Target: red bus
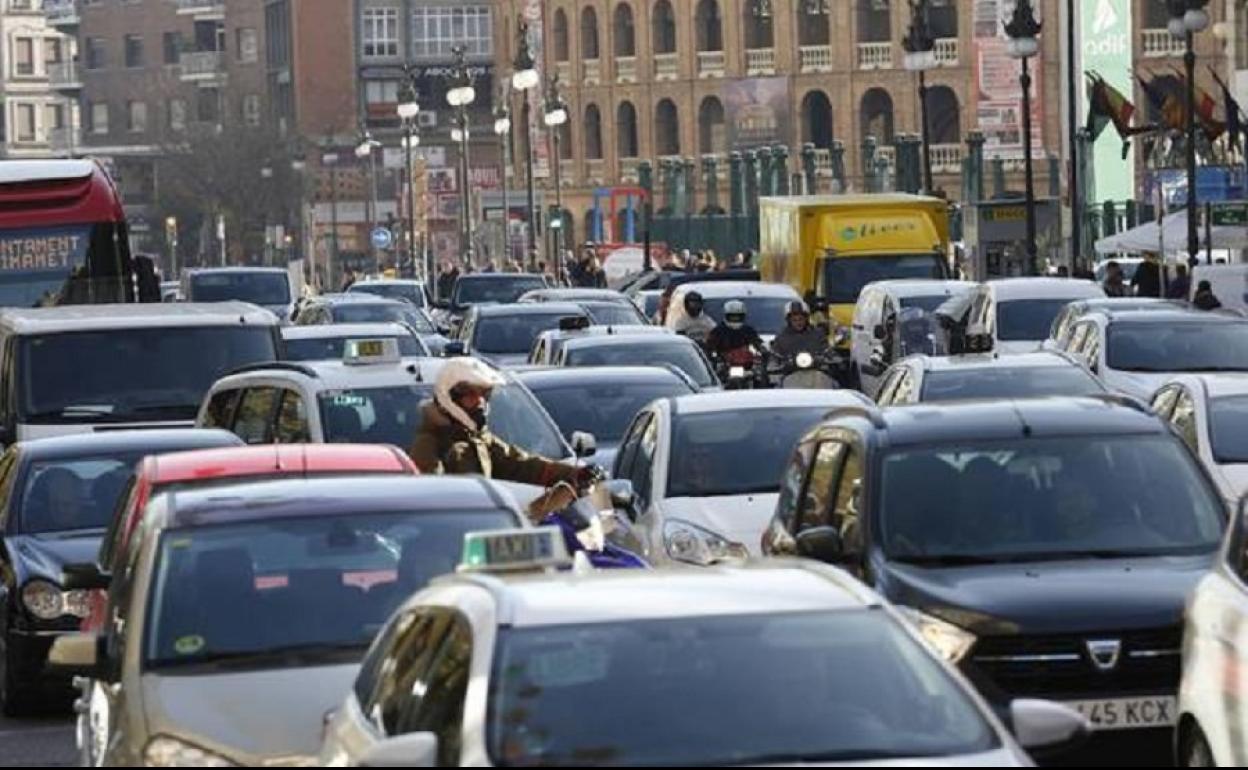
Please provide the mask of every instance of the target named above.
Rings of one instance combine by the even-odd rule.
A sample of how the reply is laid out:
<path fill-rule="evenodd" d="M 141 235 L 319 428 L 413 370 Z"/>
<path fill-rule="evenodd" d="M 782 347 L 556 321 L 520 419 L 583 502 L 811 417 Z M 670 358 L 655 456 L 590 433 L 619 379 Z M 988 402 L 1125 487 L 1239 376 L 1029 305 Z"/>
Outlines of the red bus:
<path fill-rule="evenodd" d="M 126 220 L 118 188 L 103 167 L 93 160 L 0 160 L 0 307 L 28 307 L 129 302 L 159 300 L 159 286 L 151 259 L 131 257 Z"/>

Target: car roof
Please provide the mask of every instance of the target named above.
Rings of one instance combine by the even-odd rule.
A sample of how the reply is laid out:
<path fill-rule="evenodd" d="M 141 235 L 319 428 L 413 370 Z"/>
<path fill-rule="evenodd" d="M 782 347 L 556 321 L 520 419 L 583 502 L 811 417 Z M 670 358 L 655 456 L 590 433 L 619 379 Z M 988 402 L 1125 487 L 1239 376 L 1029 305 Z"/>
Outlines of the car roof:
<path fill-rule="evenodd" d="M 745 390 L 690 394 L 677 397 L 671 400 L 673 412 L 680 415 L 725 412 L 747 409 L 757 409 L 825 407 L 831 409 L 846 407 L 860 407 L 870 405 L 870 400 L 860 392 L 849 390 L 817 389 L 775 389 L 771 390 Z"/>
<path fill-rule="evenodd" d="M 239 447 L 244 443 L 238 436 L 225 430 L 198 428 L 170 428 L 150 430 L 127 430 L 76 434 L 23 441 L 16 444 L 25 458 L 37 460 L 56 459 L 138 451 L 154 454 L 211 447 Z"/>
<path fill-rule="evenodd" d="M 261 445 L 165 453 L 152 458 L 150 479 L 154 485 L 198 480 L 241 478 L 252 476 L 305 475 L 337 473 L 405 473 L 414 475 L 418 473 L 408 457 L 395 447 L 381 444 L 291 444 L 287 445 Z"/>
<path fill-rule="evenodd" d="M 396 362 L 349 364 L 339 361 L 328 360 L 258 364 L 221 378 L 217 385 L 234 386 L 261 378 L 311 381 L 317 390 L 388 387 L 412 384 L 432 384 L 445 359 L 422 357 L 405 357 Z"/>
<path fill-rule="evenodd" d="M 19 334 L 29 334 L 140 328 L 157 328 L 244 325 L 277 326 L 279 321 L 273 313 L 248 303 L 231 301 L 215 303 L 140 303 L 81 305 L 41 308 L 10 308 L 0 311 L 0 326 L 8 328 Z"/>
<path fill-rule="evenodd" d="M 995 353 L 979 353 L 945 356 L 916 355 L 903 360 L 903 362 L 916 362 L 926 371 L 964 370 L 997 368 L 1016 369 L 1064 367 L 1074 366 L 1071 361 L 1053 352 L 1039 351 L 1023 354 L 1003 356 Z"/>
<path fill-rule="evenodd" d="M 224 523 L 316 516 L 334 517 L 400 511 L 416 513 L 480 510 L 485 509 L 514 510 L 506 495 L 486 479 L 470 476 L 431 476 L 376 475 L 363 478 L 340 477 L 326 478 L 277 479 L 189 489 L 170 493 L 173 503 L 166 526 L 193 527 Z"/>
<path fill-rule="evenodd" d="M 579 304 L 570 302 L 532 302 L 530 303 L 511 303 L 478 305 L 474 306 L 478 317 L 490 317 L 516 315 L 557 315 L 582 317 L 586 315 L 586 311 Z"/>
<path fill-rule="evenodd" d="M 864 291 L 870 289 L 879 289 L 899 298 L 905 298 L 919 296 L 937 296 L 942 294 L 949 296 L 972 289 L 979 284 L 972 281 L 944 280 L 936 279 L 889 279 L 870 283 L 864 286 Z"/>
<path fill-rule="evenodd" d="M 328 304 L 362 304 L 395 305 L 406 307 L 411 307 L 410 303 L 403 300 L 380 296 L 363 292 L 343 292 L 339 293 L 331 293 L 319 295 L 313 299 Z"/>
<path fill-rule="evenodd" d="M 681 285 L 674 294 L 682 296 L 692 291 L 697 291 L 706 299 L 757 297 L 800 298 L 795 289 L 785 284 L 766 283 L 742 281 L 715 281 L 711 282 L 692 282 Z"/>
<path fill-rule="evenodd" d="M 211 267 L 191 268 L 185 271 L 185 276 L 190 276 L 215 273 L 218 274 L 228 273 L 241 274 L 276 274 L 289 275 L 288 271 L 283 268 L 265 267 L 251 267 L 238 266 L 234 267 Z"/>
<path fill-rule="evenodd" d="M 1166 435 L 1167 429 L 1146 406 L 1127 397 L 1089 396 L 984 401 L 944 402 L 937 405 L 920 404 L 886 408 L 874 412 L 876 427 L 885 429 L 890 445 L 936 444 L 1029 437 L 1157 434 Z"/>
<path fill-rule="evenodd" d="M 587 572 L 534 573 L 503 575 L 460 575 L 438 579 L 434 586 L 461 583 L 477 583 L 498 597 L 499 623 L 518 627 L 655 619 L 664 619 L 865 609 L 882 605 L 881 600 L 869 589 L 841 571 L 821 564 L 785 559 L 767 559 L 726 566 L 645 570 L 598 570 Z"/>
<path fill-rule="evenodd" d="M 1248 320 L 1242 317 L 1207 312 L 1191 308 L 1171 308 L 1145 310 L 1138 309 L 1118 311 L 1100 310 L 1086 314 L 1083 318 L 1102 317 L 1113 323 L 1143 323 L 1164 325 L 1187 324 L 1247 324 Z"/>
<path fill-rule="evenodd" d="M 1177 300 L 1148 297 L 1091 297 L 1071 302 L 1085 313 L 1100 310 L 1119 311 L 1131 309 L 1150 310 L 1171 307 L 1187 307 Z"/>
<path fill-rule="evenodd" d="M 550 301 L 567 300 L 565 301 L 601 300 L 618 302 L 622 299 L 628 299 L 613 289 L 589 288 L 547 288 L 531 290 L 520 297 L 520 301 L 531 300 L 538 297 Z"/>
<path fill-rule="evenodd" d="M 591 347 L 654 345 L 692 345 L 697 347 L 697 343 L 685 336 L 671 333 L 661 334 L 644 333 L 640 334 L 630 334 L 626 332 L 619 332 L 618 329 L 626 329 L 635 327 L 616 327 L 617 331 L 614 335 L 601 333 L 584 336 L 570 337 L 563 342 L 565 351 Z"/>
<path fill-rule="evenodd" d="M 372 279 L 364 279 L 355 281 L 351 287 L 362 286 L 387 285 L 408 285 L 420 287 L 424 287 L 424 281 L 417 279 L 378 278 Z"/>
<path fill-rule="evenodd" d="M 545 280 L 543 276 L 531 273 L 513 273 L 491 272 L 462 274 L 457 277 L 456 283 L 463 282 L 492 280 L 493 281 L 499 281 L 540 282 L 544 284 Z"/>
<path fill-rule="evenodd" d="M 610 384 L 631 385 L 679 383 L 687 384 L 685 378 L 666 367 L 658 366 L 597 366 L 595 367 L 567 367 L 559 368 L 545 367 L 513 371 L 518 380 L 534 391 L 549 387 L 563 387 L 593 384 Z"/>
<path fill-rule="evenodd" d="M 401 336 L 399 337 L 413 336 L 413 330 L 406 325 L 394 322 L 381 323 L 318 324 L 304 325 L 293 325 L 282 327 L 281 331 L 283 338 L 289 340 L 355 338 Z"/>
<path fill-rule="evenodd" d="M 1021 299 L 1061 299 L 1069 297 L 1071 300 L 1104 296 L 1104 292 L 1099 285 L 1092 281 L 1069 278 L 1031 277 L 992 279 L 985 284 L 991 288 L 999 301 Z"/>
<path fill-rule="evenodd" d="M 626 336 L 651 335 L 656 334 L 668 336 L 677 336 L 674 331 L 661 326 L 629 324 L 621 325 L 591 325 L 583 329 L 569 330 L 555 329 L 544 330 L 539 336 L 547 336 L 553 339 L 571 338 L 584 338 L 598 336 Z"/>

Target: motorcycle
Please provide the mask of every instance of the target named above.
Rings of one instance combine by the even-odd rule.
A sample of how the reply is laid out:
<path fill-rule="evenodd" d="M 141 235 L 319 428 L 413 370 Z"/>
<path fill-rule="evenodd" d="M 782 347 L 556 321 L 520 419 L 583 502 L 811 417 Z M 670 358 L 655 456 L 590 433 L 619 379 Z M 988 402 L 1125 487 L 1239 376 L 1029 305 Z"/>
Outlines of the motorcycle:
<path fill-rule="evenodd" d="M 529 505 L 529 517 L 538 526 L 552 526 L 560 529 L 569 555 L 584 552 L 592 565 L 599 569 L 642 569 L 650 567 L 647 562 L 631 550 L 614 541 L 618 539 L 628 540 L 627 532 L 616 538 L 617 530 L 627 527 L 617 516 L 616 509 L 626 502 L 614 500 L 600 468 L 596 472 L 589 481 L 576 487 L 562 481 Z"/>
<path fill-rule="evenodd" d="M 774 360 L 775 365 L 770 371 L 775 386 L 784 389 L 835 389 L 841 387 L 835 373 L 838 369 L 839 364 L 831 350 L 817 355 L 804 351 L 792 356 L 782 357 Z"/>
<path fill-rule="evenodd" d="M 758 389 L 770 387 L 770 381 L 767 374 L 765 357 L 749 348 L 740 348 L 720 354 L 712 354 L 711 358 L 716 370 L 717 375 L 725 390 Z"/>

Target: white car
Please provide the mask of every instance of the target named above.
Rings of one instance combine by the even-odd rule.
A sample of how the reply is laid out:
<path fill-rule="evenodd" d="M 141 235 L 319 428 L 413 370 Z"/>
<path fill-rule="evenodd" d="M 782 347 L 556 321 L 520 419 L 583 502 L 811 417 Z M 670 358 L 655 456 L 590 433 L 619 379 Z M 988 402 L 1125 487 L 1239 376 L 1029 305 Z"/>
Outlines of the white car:
<path fill-rule="evenodd" d="M 612 479 L 630 482 L 633 503 L 627 515 L 633 520 L 640 548 L 650 564 L 680 563 L 706 565 L 731 557 L 760 554 L 762 536 L 775 510 L 783 470 L 798 439 L 833 409 L 865 407 L 871 403 L 859 392 L 844 390 L 757 390 L 699 394 L 655 401 L 640 412 L 625 435 L 615 459 Z"/>
<path fill-rule="evenodd" d="M 350 693 L 328 721 L 319 763 L 329 766 L 730 765 L 920 764 L 924 766 L 1029 766 L 1030 760 L 1019 745 L 1050 749 L 1080 739 L 1088 724 L 1067 708 L 1043 701 L 1014 701 L 1008 709 L 1018 742 L 961 674 L 939 658 L 896 610 L 842 571 L 807 561 L 776 560 L 703 570 L 594 570 L 580 563 L 570 573 L 553 571 L 570 565 L 556 529 L 469 533 L 458 574 L 438 579 L 399 608 L 371 646 Z"/>
<path fill-rule="evenodd" d="M 296 325 L 283 327 L 281 333 L 284 343 L 283 360 L 298 361 L 341 360 L 348 341 L 354 339 L 393 339 L 397 342 L 400 355 L 406 357 L 426 357 L 433 354 L 415 330 L 405 324 L 395 323 L 357 323 L 359 324 Z"/>
<path fill-rule="evenodd" d="M 728 301 L 739 300 L 746 305 L 746 323 L 754 328 L 768 345 L 786 324 L 786 312 L 788 303 L 802 299 L 792 286 L 748 281 L 698 281 L 683 284 L 673 292 L 666 318 L 665 327 L 675 331 L 686 315 L 683 299 L 691 292 L 697 292 L 703 297 L 705 314 L 717 323 L 723 321 L 723 307 Z"/>
<path fill-rule="evenodd" d="M 564 344 L 570 340 L 599 336 L 632 336 L 649 334 L 672 335 L 671 331 L 663 327 L 631 325 L 625 326 L 615 326 L 593 325 L 585 318 L 569 318 L 560 323 L 560 328 L 541 332 L 534 341 L 527 363 L 531 365 L 544 366 L 553 365 Z"/>
<path fill-rule="evenodd" d="M 998 356 L 990 354 L 969 354 L 954 356 L 910 356 L 893 365 L 884 376 L 876 397 L 878 406 L 896 406 L 956 401 L 1093 395 L 1106 392 L 1104 386 L 1084 367 L 1055 353 L 1039 352 L 1012 356 Z"/>
<path fill-rule="evenodd" d="M 1103 297 L 1076 301 L 1068 303 L 1054 320 L 1049 337 L 1041 346 L 1047 350 L 1065 350 L 1076 322 L 1090 313 L 1101 311 L 1116 312 L 1135 310 L 1150 310 L 1181 309 L 1188 306 L 1184 303 L 1173 300 L 1145 297 Z"/>
<path fill-rule="evenodd" d="M 1053 321 L 1067 304 L 1074 301 L 1105 296 L 1100 286 L 1090 281 L 1067 278 L 1027 277 L 990 280 L 975 289 L 967 324 L 968 345 L 972 350 L 992 351 L 1004 354 L 1026 353 L 1038 349 L 1051 332 Z"/>
<path fill-rule="evenodd" d="M 1209 473 L 1230 510 L 1234 510 L 1241 498 L 1248 493 L 1248 374 L 1221 374 L 1185 375 L 1173 378 L 1160 388 L 1152 400 L 1153 409 L 1165 420 L 1171 423 Z"/>
<path fill-rule="evenodd" d="M 1181 373 L 1237 371 L 1248 371 L 1248 319 L 1227 315 L 1178 308 L 1092 313 L 1076 323 L 1066 344 L 1065 354 L 1088 367 L 1107 388 L 1147 401 L 1168 380 Z"/>

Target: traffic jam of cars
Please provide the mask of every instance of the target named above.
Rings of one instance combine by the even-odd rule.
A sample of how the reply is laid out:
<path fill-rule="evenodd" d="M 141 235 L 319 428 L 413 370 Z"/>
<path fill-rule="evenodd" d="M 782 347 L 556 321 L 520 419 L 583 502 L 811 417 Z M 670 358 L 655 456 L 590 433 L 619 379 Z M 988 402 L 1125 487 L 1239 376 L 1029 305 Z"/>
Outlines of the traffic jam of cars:
<path fill-rule="evenodd" d="M 790 248 L 764 242 L 757 268 L 703 273 L 672 261 L 603 289 L 529 273 L 466 272 L 451 286 L 378 274 L 331 294 L 300 289 L 284 270 L 236 267 L 191 269 L 164 302 L 117 301 L 0 307 L 0 712 L 9 720 L 38 715 L 73 721 L 73 751 L 83 766 L 818 765 L 1244 764 L 1248 756 L 1248 505 L 1248 320 L 1232 311 L 1201 311 L 1182 301 L 1105 297 L 1099 283 L 1061 276 L 961 281 L 933 254 Z M 934 228 L 925 199 L 915 198 L 916 227 Z"/>

